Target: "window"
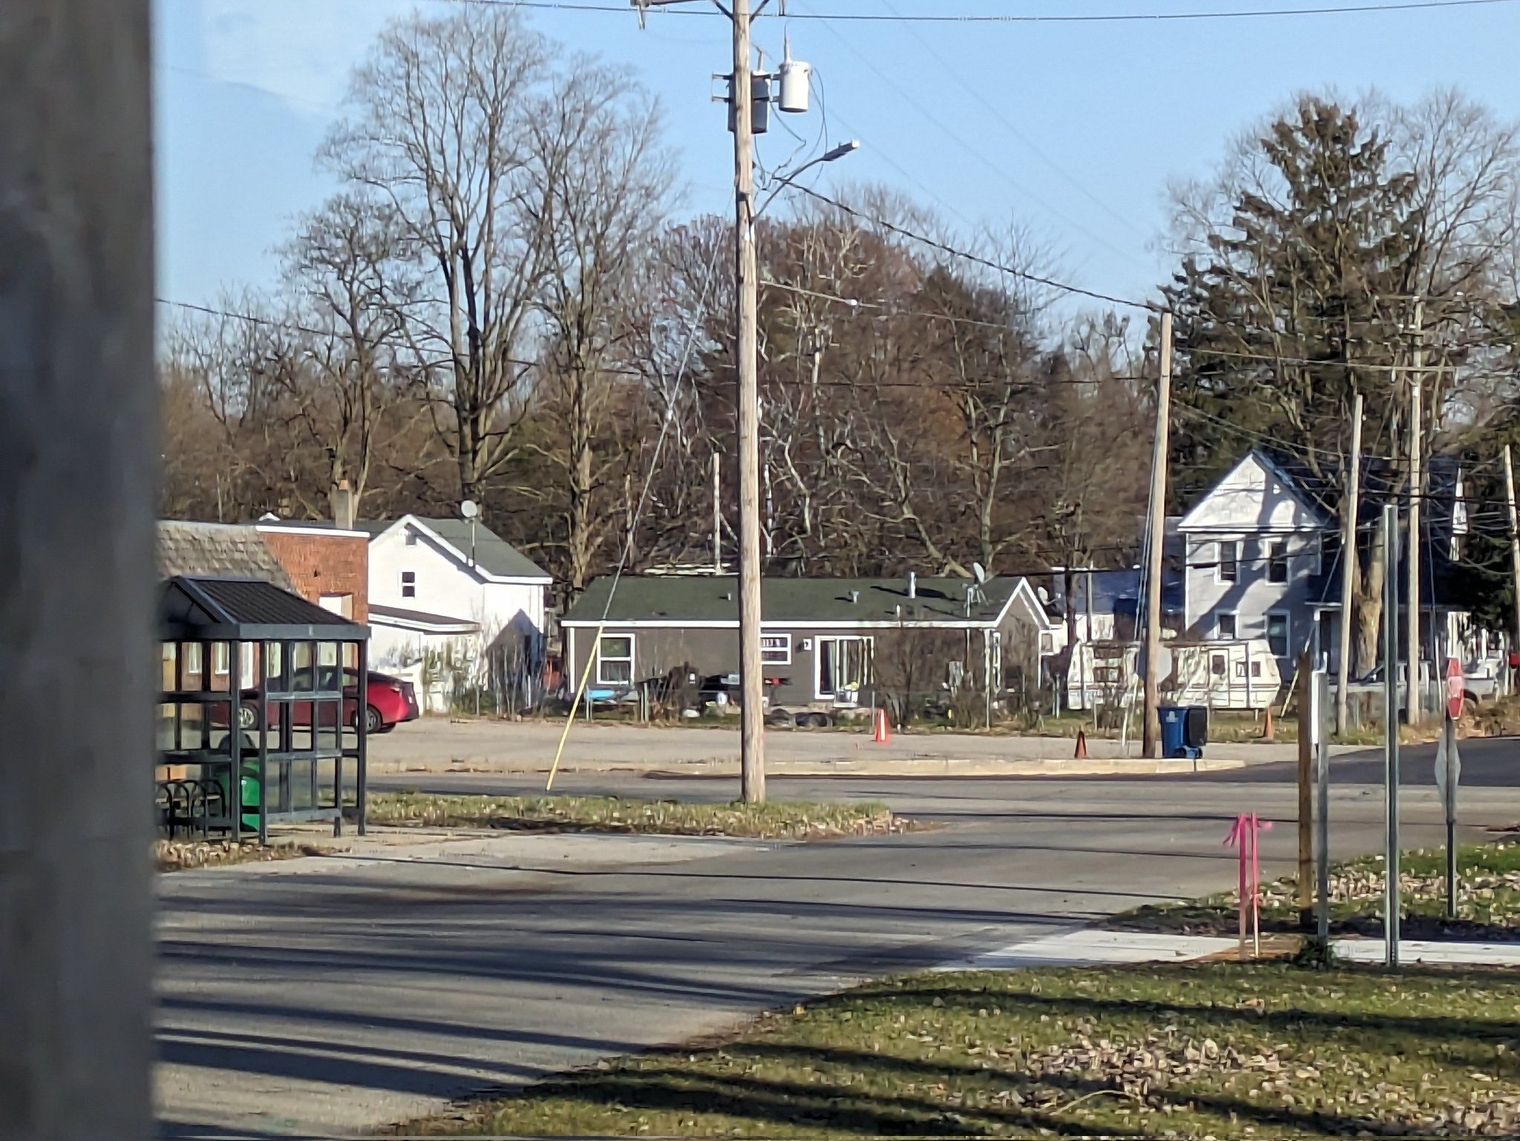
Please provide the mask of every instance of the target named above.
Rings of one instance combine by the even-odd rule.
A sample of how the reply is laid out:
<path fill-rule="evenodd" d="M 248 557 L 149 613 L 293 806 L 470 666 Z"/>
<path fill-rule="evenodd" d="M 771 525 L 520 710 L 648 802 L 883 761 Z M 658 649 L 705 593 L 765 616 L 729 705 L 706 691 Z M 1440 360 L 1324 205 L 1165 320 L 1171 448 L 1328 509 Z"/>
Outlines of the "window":
<path fill-rule="evenodd" d="M 1267 615 L 1267 639 L 1270 651 L 1276 657 L 1281 658 L 1289 656 L 1290 634 L 1289 616 L 1284 613 L 1272 613 Z"/>
<path fill-rule="evenodd" d="M 1237 581 L 1238 573 L 1239 543 L 1235 541 L 1220 541 L 1218 545 L 1217 570 L 1218 581 L 1225 583 L 1233 583 Z"/>
<path fill-rule="evenodd" d="M 1341 537 L 1338 532 L 1329 531 L 1321 533 L 1314 575 L 1321 575 L 1338 566 L 1341 547 Z"/>
<path fill-rule="evenodd" d="M 598 656 L 597 679 L 600 685 L 628 685 L 632 683 L 634 672 L 634 638 L 630 635 L 603 636 L 598 642 Z"/>
<path fill-rule="evenodd" d="M 1226 676 L 1227 668 L 1227 662 L 1226 655 L 1221 653 L 1211 654 L 1211 673 L 1214 677 L 1223 678 Z"/>
<path fill-rule="evenodd" d="M 1222 640 L 1233 640 L 1237 638 L 1237 615 L 1233 612 L 1220 612 L 1216 617 L 1216 637 Z"/>
<path fill-rule="evenodd" d="M 792 663 L 791 635 L 761 635 L 761 661 L 766 664 L 788 665 Z"/>
<path fill-rule="evenodd" d="M 1272 583 L 1287 583 L 1289 578 L 1289 566 L 1286 540 L 1272 540 L 1268 545 L 1268 580 Z"/>
<path fill-rule="evenodd" d="M 859 690 L 871 683 L 872 640 L 867 637 L 818 638 L 818 652 L 815 660 L 816 678 L 815 694 L 819 699 L 829 698 L 846 704 L 858 701 Z"/>
<path fill-rule="evenodd" d="M 401 594 L 403 598 L 416 598 L 416 573 L 413 571 L 403 571 L 401 574 Z"/>

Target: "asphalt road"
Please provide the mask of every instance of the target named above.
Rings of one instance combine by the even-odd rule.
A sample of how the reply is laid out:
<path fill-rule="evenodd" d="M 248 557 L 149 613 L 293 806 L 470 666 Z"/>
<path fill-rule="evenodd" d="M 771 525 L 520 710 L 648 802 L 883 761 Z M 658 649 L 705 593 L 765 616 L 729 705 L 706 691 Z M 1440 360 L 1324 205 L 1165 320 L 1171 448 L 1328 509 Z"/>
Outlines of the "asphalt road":
<path fill-rule="evenodd" d="M 1002 801 L 1022 799 L 1032 786 L 1073 783 L 1054 777 L 901 778 L 843 776 L 799 778 L 773 777 L 768 783 L 775 799 L 882 801 L 902 812 L 942 820 L 976 818 Z M 557 779 L 554 791 L 564 793 L 722 802 L 737 796 L 737 781 L 728 777 L 684 777 L 611 771 L 565 773 Z M 544 793 L 543 776 L 481 773 L 404 773 L 371 777 L 374 789 L 502 795 L 538 795 Z M 1520 738 L 1477 738 L 1460 742 L 1461 784 L 1464 789 L 1520 788 Z M 1233 785 L 1296 784 L 1296 763 L 1267 763 L 1193 776 L 1098 776 L 1082 778 L 1083 783 L 1118 785 L 1177 784 Z M 1334 757 L 1331 766 L 1333 785 L 1381 788 L 1386 765 L 1381 747 Z M 1433 789 L 1434 745 L 1406 746 L 1401 750 L 1401 787 Z"/>
<path fill-rule="evenodd" d="M 323 1136 L 367 1130 L 441 1107 L 463 1093 L 522 1082 L 607 1055 L 719 1031 L 752 1014 L 873 975 L 944 962 L 1081 925 L 1142 902 L 1219 890 L 1234 882 L 1234 857 L 1220 842 L 1237 811 L 1290 819 L 1294 789 L 1279 782 L 1138 780 L 776 781 L 774 796 L 881 798 L 943 827 L 888 838 L 798 845 L 595 837 L 507 836 L 487 852 L 417 863 L 391 858 L 307 861 L 160 876 L 159 1099 L 165 1136 Z M 1381 798 L 1369 787 L 1341 784 L 1334 789 L 1331 812 L 1336 855 L 1374 850 L 1381 841 Z M 1405 799 L 1406 838 L 1411 845 L 1434 843 L 1442 834 L 1433 793 L 1415 789 Z M 1520 792 L 1499 788 L 1472 799 L 1470 823 L 1520 820 Z M 1294 828 L 1277 827 L 1263 835 L 1266 874 L 1285 872 L 1294 856 Z M 639 782 L 638 790 L 726 799 L 734 790 L 719 781 Z M 426 777 L 429 786 L 505 790 L 513 778 Z M 591 782 L 571 775 L 561 787 L 578 792 Z"/>

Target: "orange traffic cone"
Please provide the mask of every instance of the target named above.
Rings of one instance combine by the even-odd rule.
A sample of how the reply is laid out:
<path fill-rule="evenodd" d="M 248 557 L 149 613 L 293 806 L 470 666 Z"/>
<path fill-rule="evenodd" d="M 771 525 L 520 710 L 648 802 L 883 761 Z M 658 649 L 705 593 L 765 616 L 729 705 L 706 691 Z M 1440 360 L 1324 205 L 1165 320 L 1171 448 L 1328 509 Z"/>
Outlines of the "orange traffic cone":
<path fill-rule="evenodd" d="M 890 743 L 891 736 L 886 709 L 876 709 L 875 714 L 873 739 L 874 743 L 883 744 Z"/>
<path fill-rule="evenodd" d="M 1275 731 L 1271 708 L 1268 706 L 1264 712 L 1264 723 L 1263 727 L 1262 740 L 1269 743 L 1275 741 Z"/>
<path fill-rule="evenodd" d="M 1085 736 L 1085 731 L 1079 728 L 1075 746 L 1074 759 L 1079 760 L 1088 759 L 1088 754 Z"/>

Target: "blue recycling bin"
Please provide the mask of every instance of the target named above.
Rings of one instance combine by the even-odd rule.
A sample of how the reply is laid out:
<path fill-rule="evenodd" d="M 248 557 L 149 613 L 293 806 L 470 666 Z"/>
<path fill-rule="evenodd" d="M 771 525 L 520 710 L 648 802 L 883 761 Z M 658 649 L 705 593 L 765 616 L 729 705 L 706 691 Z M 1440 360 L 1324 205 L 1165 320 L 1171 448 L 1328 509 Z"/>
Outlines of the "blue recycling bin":
<path fill-rule="evenodd" d="M 1186 759 L 1200 759 L 1207 740 L 1208 708 L 1203 706 L 1162 706 L 1160 710 L 1162 756 L 1167 758 Z"/>

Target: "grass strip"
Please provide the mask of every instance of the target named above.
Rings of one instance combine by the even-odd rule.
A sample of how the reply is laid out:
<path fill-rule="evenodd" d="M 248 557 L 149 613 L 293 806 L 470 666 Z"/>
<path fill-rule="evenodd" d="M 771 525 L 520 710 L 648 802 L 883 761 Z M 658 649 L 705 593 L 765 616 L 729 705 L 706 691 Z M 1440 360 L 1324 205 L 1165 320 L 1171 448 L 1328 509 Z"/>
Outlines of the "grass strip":
<path fill-rule="evenodd" d="M 738 803 L 709 804 L 678 801 L 569 796 L 524 797 L 465 795 L 439 795 L 411 792 L 371 794 L 368 805 L 368 822 L 378 825 L 454 828 L 487 828 L 518 831 L 627 833 L 808 840 L 883 834 L 906 830 L 907 823 L 882 804 L 828 804 L 778 801 L 757 805 Z"/>
<path fill-rule="evenodd" d="M 258 862 L 266 862 L 322 854 L 322 850 L 310 845 L 291 843 L 278 843 L 262 846 L 253 841 L 234 844 L 228 841 L 158 839 L 154 841 L 153 854 L 156 870 L 160 872 L 171 872 Z"/>
<path fill-rule="evenodd" d="M 1371 969 L 1302 970 L 1280 963 L 1212 963 L 1199 965 L 927 974 L 876 983 L 760 1020 L 728 1041 L 619 1059 L 532 1087 L 514 1096 L 476 1101 L 448 1114 L 398 1126 L 399 1133 L 431 1135 L 772 1137 L 1105 1135 L 1200 1139 L 1390 1135 L 1513 1134 L 1520 1123 L 1520 973 L 1414 970 L 1393 977 Z"/>
<path fill-rule="evenodd" d="M 1458 849 L 1458 890 L 1454 921 L 1445 919 L 1445 854 L 1441 848 L 1403 852 L 1400 868 L 1403 937 L 1500 941 L 1520 938 L 1520 842 L 1512 839 L 1485 844 L 1463 846 Z M 1385 863 L 1379 854 L 1333 865 L 1330 876 L 1332 934 L 1381 935 Z M 1115 917 L 1105 925 L 1113 929 L 1232 936 L 1238 931 L 1237 894 L 1234 890 L 1201 898 L 1143 906 Z M 1260 911 L 1263 932 L 1299 930 L 1295 876 L 1264 883 Z"/>

